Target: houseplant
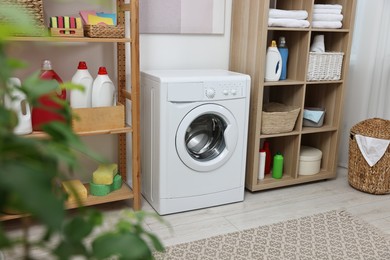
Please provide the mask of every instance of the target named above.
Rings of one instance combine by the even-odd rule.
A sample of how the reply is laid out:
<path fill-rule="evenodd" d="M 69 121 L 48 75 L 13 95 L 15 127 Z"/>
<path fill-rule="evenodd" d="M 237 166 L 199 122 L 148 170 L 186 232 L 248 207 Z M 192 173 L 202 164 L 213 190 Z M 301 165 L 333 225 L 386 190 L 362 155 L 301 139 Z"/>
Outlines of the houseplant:
<path fill-rule="evenodd" d="M 124 212 L 124 217 L 118 220 L 115 226 L 99 233 L 99 227 L 103 222 L 103 214 L 98 211 L 80 207 L 79 214 L 67 217 L 64 205 L 67 196 L 58 184 L 65 178 L 60 165 L 64 165 L 70 169 L 76 169 L 78 165 L 76 151 L 86 154 L 96 160 L 105 160 L 86 148 L 70 126 L 72 118 L 72 112 L 68 104 L 60 100 L 55 101 L 61 103 L 62 109 L 58 111 L 65 119 L 65 123 L 59 122 L 52 122 L 44 126 L 42 131 L 46 133 L 46 138 L 38 139 L 14 135 L 13 130 L 17 124 L 17 117 L 14 112 L 6 107 L 3 101 L 5 96 L 12 97 L 12 92 L 8 80 L 16 70 L 27 66 L 24 62 L 8 57 L 6 52 L 7 40 L 11 35 L 35 30 L 34 21 L 17 8 L 3 3 L 0 9 L 0 211 L 26 213 L 26 217 L 21 219 L 24 230 L 22 238 L 11 237 L 4 229 L 4 224 L 0 221 L 0 250 L 16 247 L 22 251 L 23 259 L 32 259 L 31 251 L 32 247 L 39 248 L 51 256 L 61 259 L 68 259 L 75 255 L 80 255 L 90 259 L 103 259 L 114 256 L 120 259 L 152 259 L 152 249 L 163 250 L 161 243 L 155 235 L 146 231 L 143 227 L 144 218 L 151 215 L 145 212 Z M 71 89 L 80 87 L 67 83 L 60 86 L 56 81 L 40 81 L 38 72 L 24 80 L 20 89 L 26 96 L 29 104 L 33 106 L 38 105 L 37 101 L 40 96 L 55 91 L 59 86 Z M 30 219 L 36 219 L 44 229 L 43 235 L 31 240 L 28 234 Z M 13 17 L 18 17 L 17 21 L 8 22 Z"/>

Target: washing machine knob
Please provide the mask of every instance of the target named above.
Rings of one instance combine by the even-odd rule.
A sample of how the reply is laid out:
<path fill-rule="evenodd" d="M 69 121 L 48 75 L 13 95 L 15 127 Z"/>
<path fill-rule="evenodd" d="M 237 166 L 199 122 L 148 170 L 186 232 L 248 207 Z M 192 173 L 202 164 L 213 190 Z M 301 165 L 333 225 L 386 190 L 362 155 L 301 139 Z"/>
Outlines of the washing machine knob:
<path fill-rule="evenodd" d="M 236 95 L 237 94 L 237 90 L 235 89 L 231 89 L 231 93 L 232 95 Z"/>
<path fill-rule="evenodd" d="M 229 94 L 229 92 L 226 88 L 225 90 L 224 88 L 223 93 L 225 96 Z"/>
<path fill-rule="evenodd" d="M 205 93 L 206 95 L 206 97 L 210 98 L 214 98 L 216 93 L 215 89 L 209 88 L 207 88 Z"/>

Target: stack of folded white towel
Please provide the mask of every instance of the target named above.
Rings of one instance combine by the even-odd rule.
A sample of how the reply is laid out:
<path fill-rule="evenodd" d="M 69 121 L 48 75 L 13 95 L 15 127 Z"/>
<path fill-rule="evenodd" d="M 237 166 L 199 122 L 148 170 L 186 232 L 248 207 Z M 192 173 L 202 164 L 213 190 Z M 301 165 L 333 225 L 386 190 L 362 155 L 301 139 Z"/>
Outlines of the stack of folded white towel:
<path fill-rule="evenodd" d="M 313 11 L 312 26 L 314 28 L 322 28 L 337 29 L 342 28 L 342 22 L 343 18 L 342 11 L 342 5 L 336 4 L 315 4 L 314 7 Z"/>
<path fill-rule="evenodd" d="M 273 27 L 280 27 L 301 28 L 306 28 L 310 26 L 310 22 L 306 20 L 308 16 L 308 15 L 307 11 L 303 10 L 290 10 L 274 9 L 270 9 L 269 11 L 268 26 Z"/>

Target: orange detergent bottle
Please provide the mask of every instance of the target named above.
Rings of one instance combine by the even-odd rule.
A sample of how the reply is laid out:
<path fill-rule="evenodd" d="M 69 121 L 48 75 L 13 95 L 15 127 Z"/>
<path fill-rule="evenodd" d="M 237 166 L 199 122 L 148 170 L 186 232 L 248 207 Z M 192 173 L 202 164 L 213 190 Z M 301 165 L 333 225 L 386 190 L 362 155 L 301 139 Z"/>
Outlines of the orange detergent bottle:
<path fill-rule="evenodd" d="M 39 98 L 38 103 L 39 101 L 39 106 L 32 108 L 32 124 L 33 130 L 38 131 L 42 130 L 42 125 L 54 121 L 60 121 L 65 122 L 64 117 L 57 112 L 55 112 L 63 107 L 55 99 L 55 95 L 60 99 L 66 100 L 66 90 L 62 89 L 60 93 L 55 92 L 44 95 Z M 62 83 L 62 79 L 58 75 L 53 69 L 50 60 L 44 60 L 42 64 L 40 78 L 44 80 L 55 80 L 59 83 Z"/>

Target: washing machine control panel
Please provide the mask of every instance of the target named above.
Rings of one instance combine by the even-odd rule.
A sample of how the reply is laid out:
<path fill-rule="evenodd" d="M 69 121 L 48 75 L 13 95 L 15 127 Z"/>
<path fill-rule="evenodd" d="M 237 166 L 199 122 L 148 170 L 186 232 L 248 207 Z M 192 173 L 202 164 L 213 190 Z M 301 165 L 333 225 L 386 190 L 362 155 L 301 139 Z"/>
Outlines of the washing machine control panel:
<path fill-rule="evenodd" d="M 219 81 L 217 82 L 204 82 L 204 96 L 206 100 L 219 100 L 230 99 L 241 98 L 246 97 L 247 93 L 245 93 L 246 88 L 245 87 L 247 83 L 248 82 L 242 81 Z"/>

